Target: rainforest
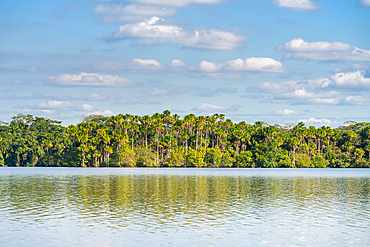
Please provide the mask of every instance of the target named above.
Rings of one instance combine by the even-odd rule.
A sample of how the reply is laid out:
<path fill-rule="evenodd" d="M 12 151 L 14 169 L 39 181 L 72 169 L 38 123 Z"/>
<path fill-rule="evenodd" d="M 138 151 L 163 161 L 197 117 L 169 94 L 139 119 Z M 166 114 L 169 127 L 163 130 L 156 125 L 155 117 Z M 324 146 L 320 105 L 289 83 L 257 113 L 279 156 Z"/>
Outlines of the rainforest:
<path fill-rule="evenodd" d="M 346 122 L 338 128 L 306 126 L 302 121 L 298 124 L 272 125 L 260 121 L 250 124 L 243 122 L 235 123 L 221 114 L 206 116 L 187 115 L 182 118 L 177 114 L 171 115 L 170 111 L 166 110 L 164 112 L 141 116 L 126 114 L 107 117 L 98 115 L 85 116 L 80 123 L 64 127 L 60 121 L 29 115 L 17 114 L 10 123 L 0 122 L 0 166 L 32 166 L 69 167 L 250 167 L 275 168 L 280 167 L 303 168 L 370 168 L 370 123 Z"/>

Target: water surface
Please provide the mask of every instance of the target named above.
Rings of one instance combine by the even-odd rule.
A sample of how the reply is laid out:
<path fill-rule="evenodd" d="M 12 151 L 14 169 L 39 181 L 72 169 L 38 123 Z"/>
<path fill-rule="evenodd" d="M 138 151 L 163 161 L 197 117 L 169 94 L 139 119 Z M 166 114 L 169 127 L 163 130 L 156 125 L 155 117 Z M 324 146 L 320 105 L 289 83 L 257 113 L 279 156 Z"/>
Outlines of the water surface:
<path fill-rule="evenodd" d="M 131 169 L 99 168 L 0 168 L 0 246 L 182 246 L 359 246 L 370 245 L 370 206 L 369 201 L 370 169 L 247 169 L 135 168 Z"/>

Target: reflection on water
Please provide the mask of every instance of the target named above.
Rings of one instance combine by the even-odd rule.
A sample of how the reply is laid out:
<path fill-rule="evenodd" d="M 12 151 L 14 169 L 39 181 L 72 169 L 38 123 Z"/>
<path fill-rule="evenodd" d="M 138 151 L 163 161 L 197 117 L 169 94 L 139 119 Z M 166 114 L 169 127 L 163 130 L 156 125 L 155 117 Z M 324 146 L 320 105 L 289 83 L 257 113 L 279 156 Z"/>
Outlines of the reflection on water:
<path fill-rule="evenodd" d="M 206 246 L 238 246 L 242 245 L 261 246 L 350 246 L 369 245 L 370 211 L 369 197 L 370 171 L 365 169 L 318 170 L 292 169 L 149 169 L 109 169 L 37 168 L 5 168 L 0 170 L 0 246 L 18 245 L 27 246 L 46 245 L 131 246 L 143 245 Z"/>

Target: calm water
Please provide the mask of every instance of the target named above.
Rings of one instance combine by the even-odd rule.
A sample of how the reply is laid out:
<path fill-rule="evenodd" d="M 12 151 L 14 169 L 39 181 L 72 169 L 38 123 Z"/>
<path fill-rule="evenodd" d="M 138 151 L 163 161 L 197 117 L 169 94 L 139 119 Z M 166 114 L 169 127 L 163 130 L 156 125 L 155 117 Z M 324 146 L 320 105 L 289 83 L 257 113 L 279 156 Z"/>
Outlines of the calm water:
<path fill-rule="evenodd" d="M 182 246 L 366 246 L 370 245 L 370 169 L 138 169 L 23 168 L 0 168 L 0 246 Z"/>

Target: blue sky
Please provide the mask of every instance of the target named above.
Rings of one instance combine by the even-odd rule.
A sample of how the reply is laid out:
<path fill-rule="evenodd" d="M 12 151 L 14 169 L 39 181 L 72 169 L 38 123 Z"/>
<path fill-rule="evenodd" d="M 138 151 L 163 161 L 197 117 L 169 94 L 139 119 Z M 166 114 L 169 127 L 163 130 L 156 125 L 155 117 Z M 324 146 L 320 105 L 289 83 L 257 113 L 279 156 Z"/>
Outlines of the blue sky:
<path fill-rule="evenodd" d="M 370 121 L 370 0 L 338 1 L 282 0 L 158 0 L 112 1 L 108 0 L 74 1 L 36 1 L 3 0 L 0 6 L 0 103 L 0 119 L 7 122 L 18 113 L 35 115 L 63 121 L 64 125 L 76 123 L 89 114 L 115 115 L 120 114 L 150 115 L 167 109 L 182 116 L 191 113 L 202 115 L 222 113 L 234 121 L 252 123 L 256 121 L 263 121 L 273 124 L 297 123 L 302 120 L 308 125 L 328 125 L 335 127 L 346 121 Z"/>

